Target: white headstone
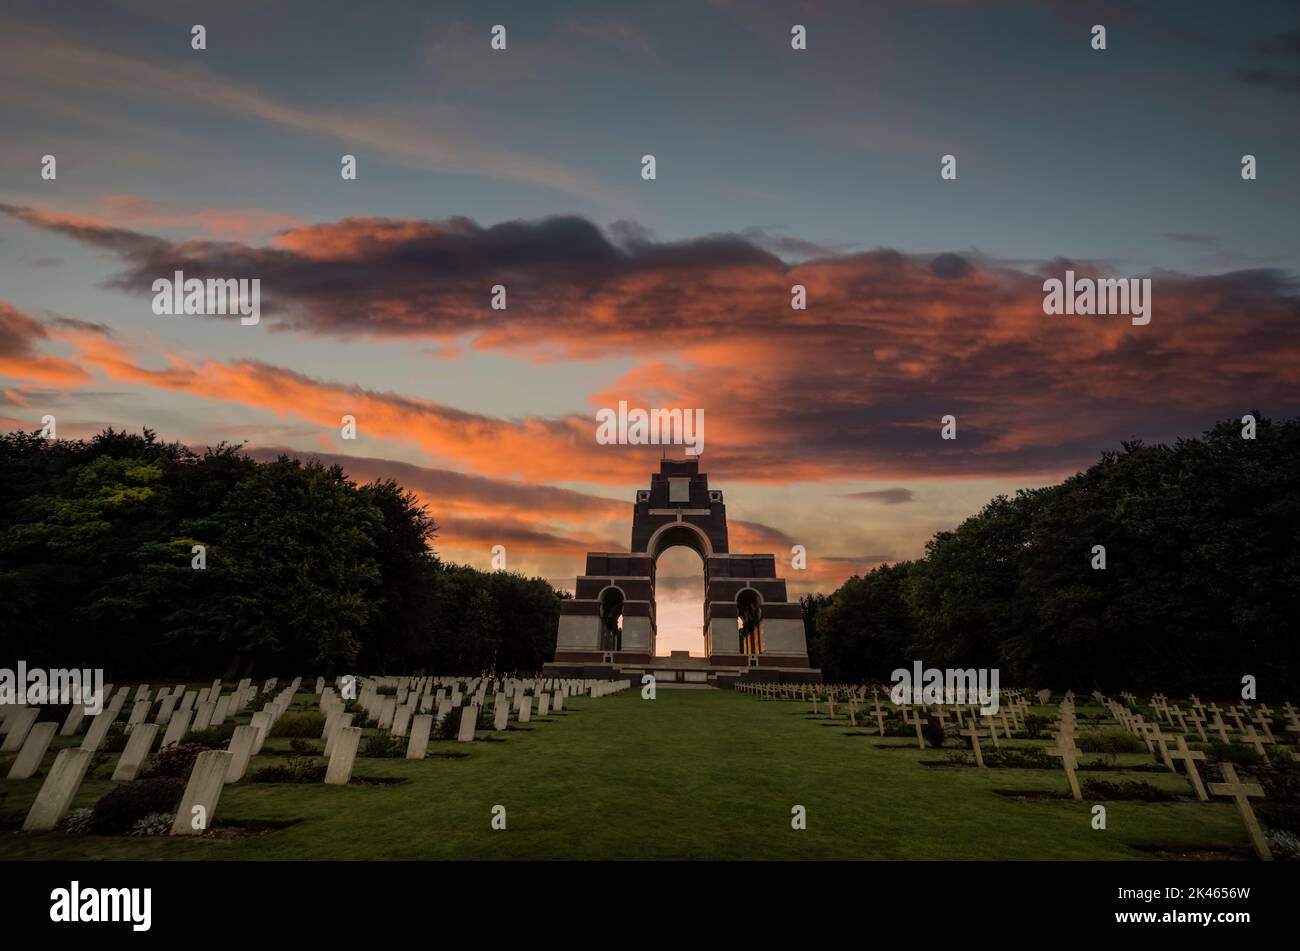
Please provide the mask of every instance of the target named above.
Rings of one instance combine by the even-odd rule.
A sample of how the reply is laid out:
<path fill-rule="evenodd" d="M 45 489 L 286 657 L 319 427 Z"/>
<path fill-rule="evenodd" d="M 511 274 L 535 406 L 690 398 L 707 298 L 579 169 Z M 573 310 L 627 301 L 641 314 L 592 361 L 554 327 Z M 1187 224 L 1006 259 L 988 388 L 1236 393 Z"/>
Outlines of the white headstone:
<path fill-rule="evenodd" d="M 252 715 L 250 725 L 254 727 L 258 732 L 253 751 L 253 755 L 258 755 L 261 751 L 265 742 L 268 737 L 272 724 L 272 719 L 270 714 L 264 711 Z"/>
<path fill-rule="evenodd" d="M 64 748 L 58 754 L 43 784 L 23 825 L 23 831 L 37 831 L 52 830 L 64 816 L 77 792 L 87 769 L 94 755 L 93 750 Z"/>
<path fill-rule="evenodd" d="M 171 835 L 199 835 L 211 827 L 229 769 L 231 755 L 228 751 L 206 750 L 198 755 L 171 830 Z"/>
<path fill-rule="evenodd" d="M 412 721 L 406 759 L 423 759 L 427 754 L 427 749 L 433 723 L 433 716 L 428 714 L 417 714 Z"/>
<path fill-rule="evenodd" d="M 193 710 L 183 709 L 174 713 L 168 723 L 160 748 L 166 748 L 179 742 L 188 731 L 193 715 Z"/>
<path fill-rule="evenodd" d="M 79 730 L 87 714 L 85 707 L 79 704 L 73 704 L 71 707 L 59 733 L 60 736 L 74 736 Z"/>
<path fill-rule="evenodd" d="M 235 728 L 229 746 L 231 757 L 225 779 L 226 784 L 237 782 L 243 778 L 245 774 L 252 755 L 257 736 L 257 729 L 250 725 L 240 725 Z"/>
<path fill-rule="evenodd" d="M 35 724 L 28 732 L 24 743 L 8 774 L 8 780 L 29 779 L 38 769 L 47 751 L 59 724 L 48 721 Z"/>
<path fill-rule="evenodd" d="M 30 730 L 35 723 L 40 711 L 35 707 L 24 707 L 11 715 L 8 721 L 8 731 L 5 741 L 0 747 L 0 752 L 11 752 L 18 751 L 23 745 Z"/>
<path fill-rule="evenodd" d="M 155 723 L 140 723 L 133 729 L 112 776 L 113 781 L 131 781 L 135 779 L 142 765 L 147 758 L 159 728 Z"/>
<path fill-rule="evenodd" d="M 176 706 L 180 699 L 179 695 L 172 693 L 167 696 L 161 703 L 158 713 L 155 715 L 154 722 L 161 726 L 167 726 L 174 713 Z"/>
<path fill-rule="evenodd" d="M 116 712 L 109 708 L 94 717 L 81 745 L 81 749 L 91 752 L 97 751 L 116 716 Z"/>
<path fill-rule="evenodd" d="M 338 735 L 339 730 L 343 728 L 352 726 L 354 715 L 350 713 L 342 713 L 334 724 L 327 737 L 324 749 L 324 754 L 327 758 L 331 755 L 334 743 Z"/>
<path fill-rule="evenodd" d="M 391 733 L 395 736 L 402 737 L 407 735 L 410 722 L 414 709 L 413 704 L 403 703 L 398 705 L 395 709 Z"/>
<path fill-rule="evenodd" d="M 150 700 L 137 700 L 128 719 L 127 728 L 128 732 L 134 729 L 136 725 L 143 723 L 146 719 L 151 706 Z"/>
<path fill-rule="evenodd" d="M 196 731 L 204 730 L 210 726 L 216 707 L 215 703 L 205 701 L 197 703 L 192 729 Z"/>
<path fill-rule="evenodd" d="M 478 712 L 478 706 L 471 704 L 462 709 L 457 739 L 460 742 L 473 742 Z"/>
<path fill-rule="evenodd" d="M 334 785 L 346 785 L 350 779 L 362 733 L 361 727 L 340 727 L 334 738 L 334 744 L 329 760 L 324 783 Z"/>

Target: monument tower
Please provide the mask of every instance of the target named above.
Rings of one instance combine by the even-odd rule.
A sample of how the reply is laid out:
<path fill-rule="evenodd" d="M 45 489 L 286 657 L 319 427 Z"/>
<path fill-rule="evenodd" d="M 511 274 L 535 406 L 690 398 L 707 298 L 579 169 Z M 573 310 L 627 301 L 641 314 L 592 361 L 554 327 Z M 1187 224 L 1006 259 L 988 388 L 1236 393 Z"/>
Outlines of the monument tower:
<path fill-rule="evenodd" d="M 699 472 L 699 459 L 663 459 L 648 488 L 636 491 L 629 553 L 588 552 L 585 574 L 576 579 L 575 598 L 562 602 L 554 663 L 545 666 L 547 675 L 593 677 L 653 672 L 657 680 L 691 682 L 727 686 L 739 679 L 820 682 L 820 671 L 810 669 L 801 606 L 788 599 L 785 581 L 777 575 L 774 554 L 742 554 L 730 552 L 723 492 L 709 488 L 707 475 Z M 655 573 L 657 558 L 676 545 L 691 548 L 702 558 L 704 569 L 704 630 L 706 658 L 691 658 L 681 652 L 656 657 Z"/>

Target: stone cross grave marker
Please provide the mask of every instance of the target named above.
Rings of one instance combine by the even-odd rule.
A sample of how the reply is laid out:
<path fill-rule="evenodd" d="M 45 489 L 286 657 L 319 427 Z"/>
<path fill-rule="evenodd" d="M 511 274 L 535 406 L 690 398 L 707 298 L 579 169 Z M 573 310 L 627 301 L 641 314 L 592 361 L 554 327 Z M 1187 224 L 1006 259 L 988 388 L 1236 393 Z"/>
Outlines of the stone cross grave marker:
<path fill-rule="evenodd" d="M 1209 792 L 1214 795 L 1232 798 L 1247 829 L 1257 856 L 1264 861 L 1271 861 L 1273 857 L 1249 802 L 1249 798 L 1262 798 L 1265 794 L 1261 785 L 1253 783 L 1243 783 L 1237 776 L 1234 766 L 1230 763 L 1223 763 L 1221 769 L 1225 782 L 1209 784 Z"/>
<path fill-rule="evenodd" d="M 1206 760 L 1206 754 L 1201 751 L 1194 751 L 1189 749 L 1184 736 L 1180 735 L 1176 737 L 1176 750 L 1169 754 L 1172 760 L 1183 761 L 1189 779 L 1197 796 L 1200 801 L 1208 801 L 1208 797 L 1195 762 Z"/>
<path fill-rule="evenodd" d="M 995 749 L 999 749 L 1000 746 L 996 722 L 992 716 L 986 716 L 983 718 L 985 728 L 989 730 L 991 740 Z"/>
<path fill-rule="evenodd" d="M 1074 745 L 1073 740 L 1068 734 L 1063 734 L 1058 737 L 1058 746 L 1047 750 L 1048 755 L 1061 758 L 1063 767 L 1066 773 L 1072 795 L 1075 800 L 1082 800 L 1081 792 L 1075 772 L 1077 768 L 1079 751 Z"/>
<path fill-rule="evenodd" d="M 981 768 L 985 768 L 982 752 L 979 740 L 983 733 L 979 728 L 974 718 L 972 718 L 970 727 L 960 731 L 960 735 L 967 737 L 971 740 L 977 767 Z"/>
<path fill-rule="evenodd" d="M 1227 744 L 1230 742 L 1226 729 L 1226 725 L 1218 712 L 1215 712 L 1213 718 L 1210 724 L 1211 729 L 1217 732 L 1222 743 Z"/>
<path fill-rule="evenodd" d="M 1149 734 L 1156 744 L 1163 763 L 1168 770 L 1175 771 L 1175 767 L 1168 748 L 1167 741 L 1173 739 L 1172 735 L 1164 733 L 1163 728 L 1157 724 L 1147 724 Z"/>
<path fill-rule="evenodd" d="M 1248 725 L 1241 740 L 1243 744 L 1253 746 L 1266 763 L 1270 761 L 1265 749 L 1265 745 L 1273 742 L 1272 738 L 1261 735 L 1257 732 L 1253 723 Z"/>

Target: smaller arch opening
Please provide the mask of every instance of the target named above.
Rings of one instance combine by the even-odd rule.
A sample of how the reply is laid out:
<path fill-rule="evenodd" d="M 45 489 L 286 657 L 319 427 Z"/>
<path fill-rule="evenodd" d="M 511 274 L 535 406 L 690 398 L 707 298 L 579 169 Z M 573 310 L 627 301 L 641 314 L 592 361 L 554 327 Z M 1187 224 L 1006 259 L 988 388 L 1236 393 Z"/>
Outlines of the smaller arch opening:
<path fill-rule="evenodd" d="M 744 588 L 736 597 L 738 629 L 742 653 L 752 655 L 758 655 L 764 652 L 762 633 L 762 599 L 758 592 L 751 588 Z"/>
<path fill-rule="evenodd" d="M 622 633 L 625 598 L 624 592 L 616 586 L 604 588 L 599 597 L 601 628 L 601 651 L 618 651 L 622 649 Z"/>

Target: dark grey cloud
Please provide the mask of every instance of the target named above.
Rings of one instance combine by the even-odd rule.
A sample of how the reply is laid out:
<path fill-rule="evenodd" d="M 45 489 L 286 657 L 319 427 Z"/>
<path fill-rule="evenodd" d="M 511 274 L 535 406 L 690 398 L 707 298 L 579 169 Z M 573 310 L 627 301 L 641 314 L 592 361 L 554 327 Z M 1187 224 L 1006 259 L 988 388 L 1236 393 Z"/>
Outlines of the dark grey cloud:
<path fill-rule="evenodd" d="M 846 494 L 845 498 L 879 502 L 890 505 L 896 505 L 911 502 L 914 497 L 912 490 L 902 487 L 893 487 L 888 489 L 864 491 Z"/>
<path fill-rule="evenodd" d="M 1264 86 L 1290 93 L 1300 92 L 1300 28 L 1277 34 L 1255 44 L 1254 51 L 1262 63 L 1241 69 L 1238 74 L 1242 81 L 1252 85 Z"/>

